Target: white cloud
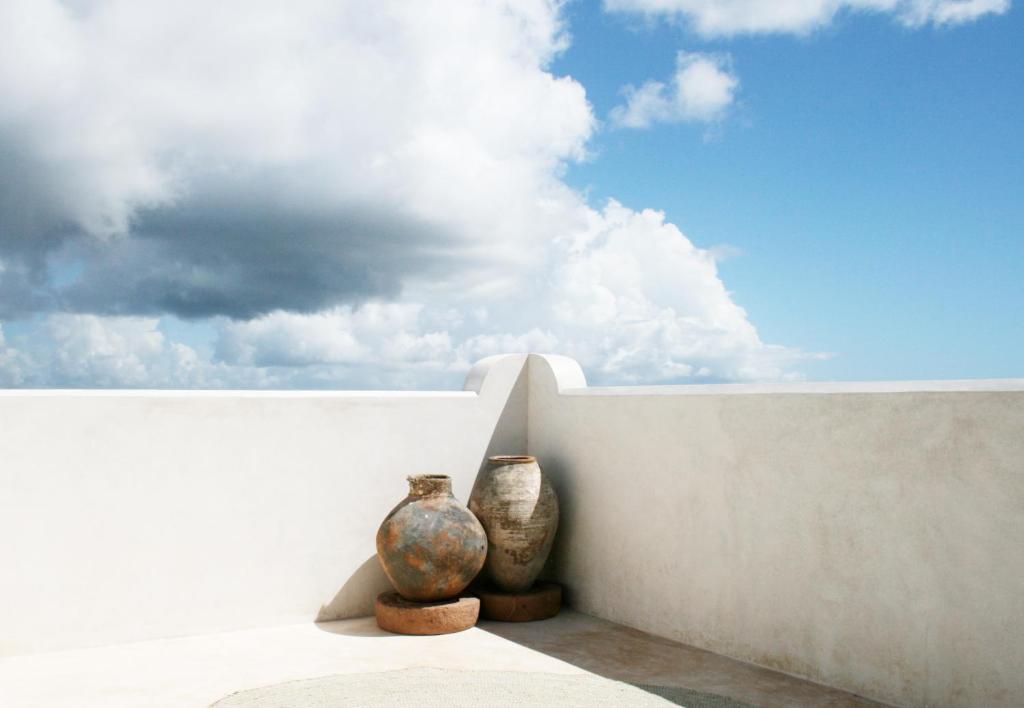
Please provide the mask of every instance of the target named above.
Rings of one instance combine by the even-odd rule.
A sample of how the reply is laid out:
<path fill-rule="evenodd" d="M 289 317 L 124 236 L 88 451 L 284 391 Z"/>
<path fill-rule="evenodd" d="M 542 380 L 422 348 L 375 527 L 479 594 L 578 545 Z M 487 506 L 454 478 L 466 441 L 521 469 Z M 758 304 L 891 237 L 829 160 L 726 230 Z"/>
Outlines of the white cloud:
<path fill-rule="evenodd" d="M 493 285 L 492 265 L 526 265 L 558 225 L 537 204 L 566 199 L 559 166 L 583 155 L 595 122 L 581 85 L 546 69 L 566 41 L 556 3 L 543 0 L 414 3 L 245 0 L 164 2 L 160 0 L 113 0 L 67 4 L 51 0 L 8 0 L 0 5 L 0 178 L 0 258 L 36 262 L 70 251 L 86 263 L 76 283 L 55 288 L 67 307 L 108 313 L 252 316 L 279 308 L 308 311 L 369 296 L 393 296 L 408 279 L 456 280 L 458 288 Z M 274 288 L 253 287 L 253 282 L 271 280 Z"/>
<path fill-rule="evenodd" d="M 217 358 L 228 363 L 255 366 L 363 365 L 368 366 L 378 362 L 390 365 L 409 362 L 442 361 L 450 357 L 453 350 L 448 332 L 429 327 L 429 318 L 420 304 L 404 302 L 381 303 L 371 302 L 358 307 L 342 306 L 311 314 L 302 314 L 279 311 L 248 321 L 227 321 L 220 324 L 217 345 Z"/>
<path fill-rule="evenodd" d="M 814 355 L 762 342 L 744 310 L 734 302 L 718 275 L 714 252 L 697 247 L 659 212 L 633 210 L 611 201 L 601 212 L 581 206 L 575 231 L 551 245 L 544 257 L 549 268 L 523 278 L 517 294 L 483 297 L 475 293 L 432 301 L 428 292 L 397 301 L 340 306 L 309 314 L 278 311 L 246 321 L 218 320 L 214 352 L 202 354 L 163 335 L 153 318 L 52 315 L 21 340 L 6 364 L 0 347 L 0 376 L 23 385 L 75 385 L 140 386 L 405 388 L 456 387 L 471 364 L 482 357 L 501 352 L 552 351 L 574 356 L 584 365 L 593 383 L 666 382 L 689 380 L 773 380 L 793 378 L 799 364 Z"/>
<path fill-rule="evenodd" d="M 678 52 L 676 70 L 669 85 L 656 81 L 648 81 L 638 88 L 629 85 L 624 89 L 626 104 L 612 109 L 610 116 L 613 127 L 646 128 L 655 123 L 673 123 L 687 121 L 709 122 L 720 119 L 734 100 L 739 81 L 731 71 L 729 57 L 698 53 Z"/>
<path fill-rule="evenodd" d="M 0 381 L 13 386 L 75 387 L 202 387 L 205 383 L 201 363 L 195 351 L 181 343 L 169 341 L 158 328 L 158 320 L 154 318 L 120 317 L 99 317 L 91 315 L 53 314 L 20 339 L 18 348 L 6 346 L 0 340 Z"/>
<path fill-rule="evenodd" d="M 649 16 L 662 16 L 687 22 L 699 33 L 708 36 L 716 36 L 749 33 L 781 32 L 802 34 L 827 25 L 842 11 L 884 13 L 893 15 L 898 21 L 911 28 L 926 25 L 951 25 L 970 22 L 989 14 L 1002 14 L 1010 8 L 1010 0 L 604 0 L 605 9 L 612 11 L 638 13 Z"/>
<path fill-rule="evenodd" d="M 713 254 L 697 247 L 659 213 L 611 204 L 597 211 L 561 180 L 566 163 L 583 157 L 596 122 L 579 83 L 550 73 L 549 62 L 566 44 L 558 1 L 329 3 L 325 0 L 200 2 L 8 0 L 0 5 L 0 151 L 11 157 L 0 165 L 0 215 L 0 317 L 38 313 L 38 320 L 10 329 L 0 347 L 0 380 L 10 385 L 185 387 L 454 387 L 475 358 L 508 350 L 554 350 L 580 358 L 595 382 L 792 377 L 804 354 L 765 344 L 719 278 Z M 643 113 L 648 120 L 713 120 L 730 105 L 737 85 L 722 58 L 683 54 L 678 74 Z M 160 327 L 165 313 L 200 319 L 212 331 L 209 349 L 177 341 Z"/>
<path fill-rule="evenodd" d="M 718 274 L 713 252 L 696 247 L 675 225 L 665 222 L 663 213 L 650 210 L 637 212 L 612 201 L 593 221 L 591 230 L 568 249 L 552 280 L 551 304 L 552 330 L 559 334 L 562 350 L 580 360 L 597 381 L 637 382 L 689 379 L 766 380 L 791 377 L 793 366 L 810 355 L 788 348 L 771 346 L 762 342 L 744 310 L 734 302 Z"/>
<path fill-rule="evenodd" d="M 1010 0 L 916 0 L 906 12 L 904 18 L 905 23 L 912 26 L 925 24 L 930 22 L 937 25 L 955 25 L 973 21 L 982 16 L 989 14 L 1002 14 L 1010 8 Z"/>

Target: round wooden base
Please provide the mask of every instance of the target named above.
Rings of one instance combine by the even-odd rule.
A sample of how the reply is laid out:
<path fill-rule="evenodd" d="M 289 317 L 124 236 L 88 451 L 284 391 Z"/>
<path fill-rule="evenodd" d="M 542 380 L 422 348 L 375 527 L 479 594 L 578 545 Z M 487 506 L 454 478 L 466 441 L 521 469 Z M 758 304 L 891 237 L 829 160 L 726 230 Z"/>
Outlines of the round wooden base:
<path fill-rule="evenodd" d="M 481 599 L 481 615 L 484 619 L 511 622 L 527 622 L 548 619 L 558 614 L 562 600 L 562 587 L 556 583 L 537 581 L 531 589 L 518 593 L 506 593 L 487 586 L 473 588 L 473 592 Z"/>
<path fill-rule="evenodd" d="M 380 628 L 393 633 L 409 635 L 435 635 L 452 633 L 469 629 L 476 624 L 480 610 L 480 601 L 474 597 L 462 597 L 436 602 L 412 602 L 404 599 L 397 593 L 392 591 L 379 594 L 375 604 L 375 615 L 377 623 Z"/>

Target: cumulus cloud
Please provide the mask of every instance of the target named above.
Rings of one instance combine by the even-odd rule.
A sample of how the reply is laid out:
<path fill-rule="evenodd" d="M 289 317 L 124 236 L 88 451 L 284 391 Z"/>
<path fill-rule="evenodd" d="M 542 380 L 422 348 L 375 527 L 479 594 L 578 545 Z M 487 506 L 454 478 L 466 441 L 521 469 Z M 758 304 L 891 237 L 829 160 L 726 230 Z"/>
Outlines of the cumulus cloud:
<path fill-rule="evenodd" d="M 648 16 L 660 16 L 683 21 L 705 36 L 724 36 L 747 33 L 806 33 L 829 24 L 842 11 L 890 14 L 907 27 L 952 25 L 970 22 L 988 14 L 1002 14 L 1010 8 L 1010 0 L 603 0 L 608 11 L 638 13 Z"/>
<path fill-rule="evenodd" d="M 688 121 L 710 122 L 720 119 L 734 100 L 739 81 L 730 68 L 730 59 L 724 56 L 680 51 L 677 55 L 676 71 L 668 85 L 658 81 L 648 81 L 638 88 L 631 86 L 625 87 L 626 104 L 614 108 L 610 114 L 612 126 L 630 128 L 646 128 L 655 123 L 674 123 Z"/>
<path fill-rule="evenodd" d="M 204 383 L 199 359 L 192 349 L 180 343 L 170 341 L 158 330 L 155 318 L 101 317 L 90 315 L 55 314 L 48 317 L 20 341 L 17 348 L 0 339 L 0 382 L 7 386 L 76 387 L 201 387 Z"/>
<path fill-rule="evenodd" d="M 793 379 L 799 363 L 818 356 L 762 342 L 743 309 L 734 302 L 720 279 L 713 252 L 697 247 L 658 211 L 635 211 L 612 200 L 603 210 L 581 209 L 576 230 L 553 245 L 547 257 L 552 267 L 514 294 L 484 299 L 475 294 L 432 301 L 428 292 L 413 300 L 365 302 L 306 313 L 279 310 L 247 320 L 216 318 L 213 350 L 202 353 L 163 334 L 155 318 L 57 314 L 50 316 L 5 349 L 0 343 L 0 376 L 9 385 L 311 388 L 456 387 L 473 361 L 495 353 L 523 351 L 556 351 L 575 357 L 584 365 L 593 383 Z"/>
<path fill-rule="evenodd" d="M 543 0 L 471 3 L 335 2 L 205 2 L 11 0 L 0 5 L 0 182 L 0 257 L 36 274 L 58 261 L 79 260 L 83 265 L 74 281 L 48 289 L 61 308 L 103 313 L 255 316 L 279 308 L 307 311 L 368 297 L 393 297 L 410 277 L 438 280 L 457 272 L 460 289 L 488 281 L 488 266 L 497 261 L 529 267 L 535 244 L 550 238 L 552 224 L 539 218 L 538 201 L 564 199 L 557 166 L 582 155 L 595 123 L 582 87 L 571 79 L 554 77 L 545 66 L 566 43 L 557 9 Z M 516 120 L 528 106 L 529 120 Z"/>
<path fill-rule="evenodd" d="M 279 311 L 248 321 L 222 323 L 217 344 L 217 358 L 230 363 L 251 366 L 305 366 L 317 364 L 370 365 L 380 361 L 395 363 L 444 361 L 452 352 L 452 343 L 443 318 L 431 318 L 420 304 L 371 302 L 358 307 L 343 306 L 312 314 L 298 314 Z"/>
<path fill-rule="evenodd" d="M 456 387 L 473 360 L 502 351 L 558 351 L 580 358 L 595 382 L 762 379 L 791 377 L 805 354 L 765 343 L 723 285 L 712 253 L 697 247 L 659 212 L 610 204 L 596 210 L 561 180 L 566 164 L 584 157 L 596 122 L 581 85 L 548 69 L 567 41 L 558 2 L 541 0 L 424 3 L 303 0 L 199 2 L 9 0 L 0 6 L 0 316 L 21 323 L 0 342 L 0 382 L 26 386 L 239 387 Z M 737 84 L 724 59 L 683 54 L 676 77 L 635 112 L 649 120 L 712 120 L 728 107 Z M 168 334 L 160 319 L 168 314 L 199 323 L 210 331 L 210 347 L 193 346 Z"/>

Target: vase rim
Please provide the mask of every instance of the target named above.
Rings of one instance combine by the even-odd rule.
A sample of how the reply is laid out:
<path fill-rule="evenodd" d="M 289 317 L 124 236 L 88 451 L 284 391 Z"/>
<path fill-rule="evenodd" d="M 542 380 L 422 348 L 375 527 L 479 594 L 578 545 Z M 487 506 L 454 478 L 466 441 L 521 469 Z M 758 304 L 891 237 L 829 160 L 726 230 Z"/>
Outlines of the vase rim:
<path fill-rule="evenodd" d="M 444 496 L 451 495 L 452 491 L 452 480 L 451 476 L 443 474 L 420 474 L 408 476 L 407 480 L 409 484 L 409 494 L 413 496 L 423 497 L 432 496 Z"/>
<path fill-rule="evenodd" d="M 488 457 L 488 462 L 493 465 L 527 464 L 537 462 L 537 457 L 530 455 L 497 455 Z"/>

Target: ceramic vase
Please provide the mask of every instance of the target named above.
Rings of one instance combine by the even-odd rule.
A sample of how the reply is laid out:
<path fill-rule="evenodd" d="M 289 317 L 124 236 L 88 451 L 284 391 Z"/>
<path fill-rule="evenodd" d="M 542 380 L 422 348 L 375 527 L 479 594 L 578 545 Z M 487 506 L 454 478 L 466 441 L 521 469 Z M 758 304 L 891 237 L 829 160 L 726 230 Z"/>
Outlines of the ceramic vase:
<path fill-rule="evenodd" d="M 526 591 L 533 585 L 539 575 L 550 552 L 558 524 L 559 512 L 556 492 L 533 456 L 497 456 L 490 458 L 477 477 L 469 502 L 469 508 L 481 522 L 487 534 L 488 550 L 485 566 L 485 575 L 499 590 L 510 593 Z"/>
<path fill-rule="evenodd" d="M 482 569 L 488 547 L 484 530 L 474 515 L 453 497 L 451 490 L 451 477 L 444 475 L 420 475 L 409 477 L 409 494 L 387 516 L 379 528 L 376 539 L 378 556 L 385 572 L 395 589 L 406 601 L 429 602 L 457 597 Z"/>

